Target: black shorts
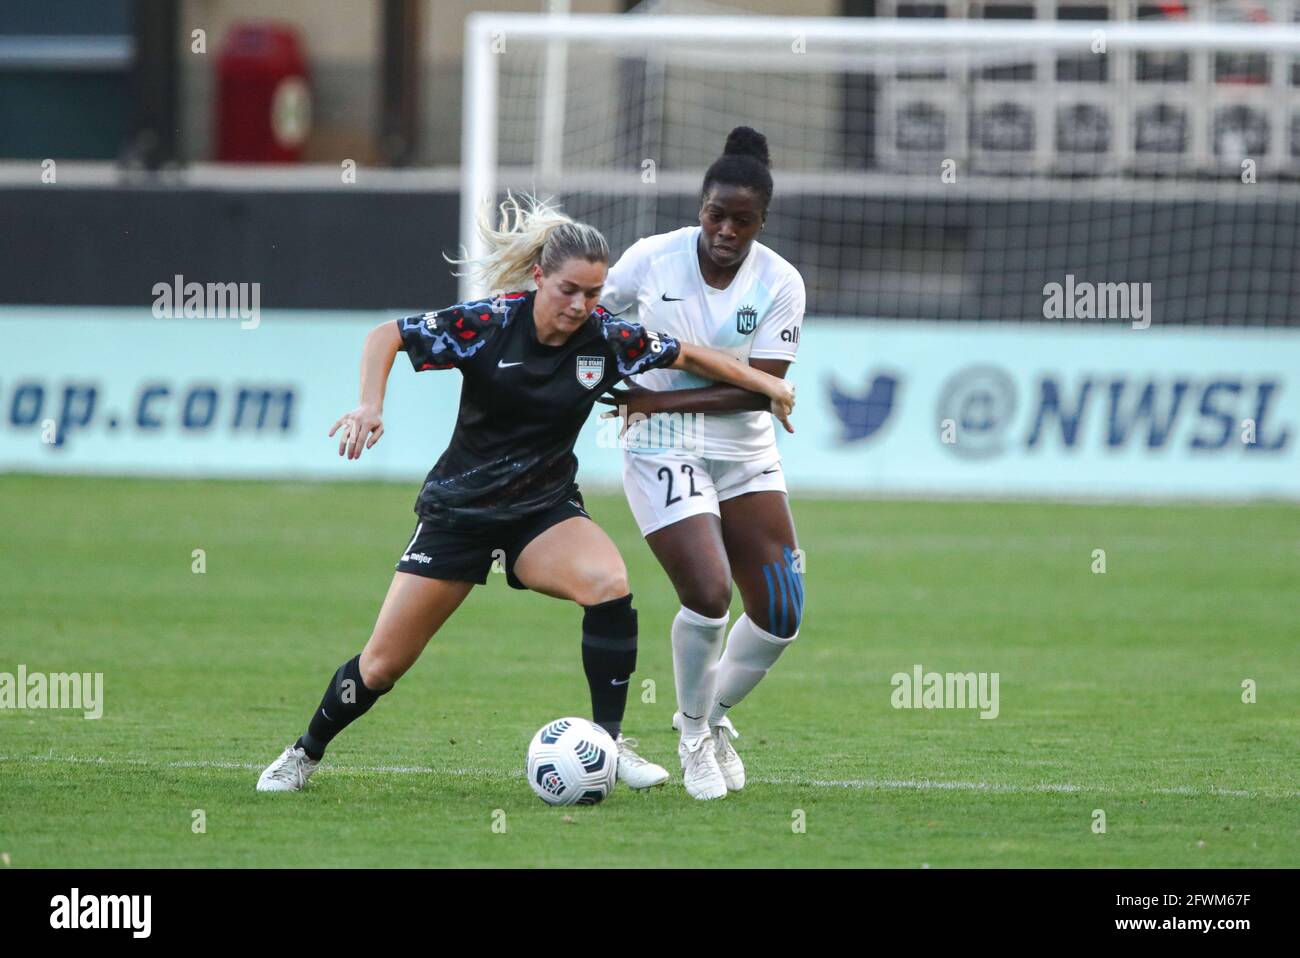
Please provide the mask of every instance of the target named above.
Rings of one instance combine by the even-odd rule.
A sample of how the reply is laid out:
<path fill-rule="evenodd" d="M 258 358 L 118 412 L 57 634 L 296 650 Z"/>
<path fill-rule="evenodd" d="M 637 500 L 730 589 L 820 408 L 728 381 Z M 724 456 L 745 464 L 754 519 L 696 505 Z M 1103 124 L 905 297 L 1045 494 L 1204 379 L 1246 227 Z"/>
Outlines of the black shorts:
<path fill-rule="evenodd" d="M 517 589 L 528 589 L 514 574 L 514 564 L 526 546 L 550 527 L 576 516 L 590 518 L 585 510 L 581 494 L 575 491 L 571 498 L 545 511 L 511 522 L 502 523 L 488 530 L 448 531 L 424 519 L 419 522 L 411 539 L 395 567 L 397 571 L 433 578 L 486 584 L 489 571 L 504 572 L 510 586 Z"/>

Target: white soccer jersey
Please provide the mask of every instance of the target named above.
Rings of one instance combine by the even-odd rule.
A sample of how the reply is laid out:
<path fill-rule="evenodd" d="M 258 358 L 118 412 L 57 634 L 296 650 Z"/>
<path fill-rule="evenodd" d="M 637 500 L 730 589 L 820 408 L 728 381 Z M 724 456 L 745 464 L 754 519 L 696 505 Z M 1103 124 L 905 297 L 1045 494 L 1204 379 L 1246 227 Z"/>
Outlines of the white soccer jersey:
<path fill-rule="evenodd" d="M 697 251 L 701 228 L 696 225 L 641 239 L 628 249 L 609 271 L 600 303 L 617 315 L 636 305 L 639 322 L 648 329 L 668 333 L 683 341 L 724 351 L 746 362 L 753 358 L 795 360 L 806 298 L 803 279 L 795 268 L 769 248 L 756 241 L 727 289 L 716 289 L 706 284 L 700 270 Z M 690 453 L 702 457 L 727 460 L 754 460 L 770 453 L 776 443 L 772 415 L 764 410 L 705 415 Z M 680 370 L 658 369 L 639 375 L 634 382 L 648 389 L 672 390 L 711 385 L 710 381 Z M 632 426 L 628 433 L 628 452 L 651 451 Z M 663 430 L 650 430 L 659 449 Z"/>

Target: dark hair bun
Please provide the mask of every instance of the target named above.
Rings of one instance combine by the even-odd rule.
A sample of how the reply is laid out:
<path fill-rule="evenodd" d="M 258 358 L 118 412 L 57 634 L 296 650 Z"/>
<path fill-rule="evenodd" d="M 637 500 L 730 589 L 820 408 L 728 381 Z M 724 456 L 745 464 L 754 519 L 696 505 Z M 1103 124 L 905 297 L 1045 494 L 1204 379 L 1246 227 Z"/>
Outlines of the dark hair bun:
<path fill-rule="evenodd" d="M 766 167 L 770 167 L 771 163 L 766 137 L 749 126 L 740 126 L 735 128 L 728 134 L 724 150 L 724 155 L 743 155 L 750 156 L 762 163 Z"/>

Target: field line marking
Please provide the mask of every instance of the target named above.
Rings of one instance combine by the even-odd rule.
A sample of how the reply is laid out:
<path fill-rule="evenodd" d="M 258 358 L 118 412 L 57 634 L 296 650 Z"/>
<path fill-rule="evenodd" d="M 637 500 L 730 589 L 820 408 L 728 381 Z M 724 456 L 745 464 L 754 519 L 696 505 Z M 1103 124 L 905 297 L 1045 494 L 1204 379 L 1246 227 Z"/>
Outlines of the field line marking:
<path fill-rule="evenodd" d="M 1152 787 L 1144 789 L 1120 789 L 1063 783 L 1043 783 L 1020 785 L 971 781 L 947 781 L 927 779 L 824 779 L 793 777 L 756 777 L 749 780 L 757 784 L 857 790 L 946 791 L 979 792 L 995 794 L 1148 794 L 1256 798 L 1300 798 L 1300 791 L 1290 790 L 1263 792 L 1207 786 Z M 181 769 L 213 769 L 259 771 L 266 766 L 256 763 L 210 760 L 178 760 L 161 762 L 149 759 L 38 755 L 0 755 L 0 762 L 31 763 L 40 762 Z M 497 768 L 437 768 L 429 766 L 392 765 L 342 765 L 326 764 L 324 770 L 350 774 L 405 774 L 463 776 L 473 775 L 504 778 L 522 778 L 522 770 L 504 774 Z"/>

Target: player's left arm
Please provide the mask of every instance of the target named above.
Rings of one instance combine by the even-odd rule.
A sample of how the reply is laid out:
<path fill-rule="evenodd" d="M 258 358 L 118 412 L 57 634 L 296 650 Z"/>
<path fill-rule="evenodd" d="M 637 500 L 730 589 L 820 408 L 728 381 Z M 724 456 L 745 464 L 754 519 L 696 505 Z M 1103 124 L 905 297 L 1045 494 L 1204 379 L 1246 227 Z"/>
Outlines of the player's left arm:
<path fill-rule="evenodd" d="M 709 348 L 683 342 L 678 355 L 669 368 L 680 369 L 698 376 L 716 381 L 750 394 L 757 394 L 763 402 L 757 409 L 769 409 L 781 422 L 788 432 L 794 432 L 788 418 L 794 408 L 795 387 L 781 375 L 773 375 L 751 362 L 747 364 L 726 353 Z"/>
<path fill-rule="evenodd" d="M 774 376 L 721 351 L 681 341 L 670 335 L 647 329 L 639 323 L 618 319 L 599 306 L 596 311 L 601 323 L 601 333 L 611 352 L 618 378 L 625 379 L 656 368 L 672 368 L 684 370 L 700 377 L 739 387 L 766 397 L 767 408 L 779 418 L 788 431 L 793 432 L 788 419 L 794 407 L 794 386 L 784 379 Z"/>
<path fill-rule="evenodd" d="M 763 411 L 769 408 L 770 400 L 767 396 L 728 384 L 720 384 L 676 390 L 653 390 L 630 384 L 620 390 L 612 390 L 598 401 L 611 406 L 626 406 L 628 412 L 646 415 L 660 412 L 699 413 L 726 413 L 738 411 Z M 783 379 L 790 365 L 791 360 L 763 359 L 750 359 L 750 365 L 759 370 Z"/>
<path fill-rule="evenodd" d="M 729 384 L 720 383 L 709 386 L 678 390 L 648 390 L 633 384 L 600 400 L 603 404 L 624 407 L 627 413 L 727 413 L 739 411 L 760 411 L 769 409 L 770 399 L 767 395 Z M 783 379 L 795 357 L 806 299 L 802 278 L 794 271 L 778 292 L 768 313 L 756 331 L 749 362 L 755 369 Z"/>

